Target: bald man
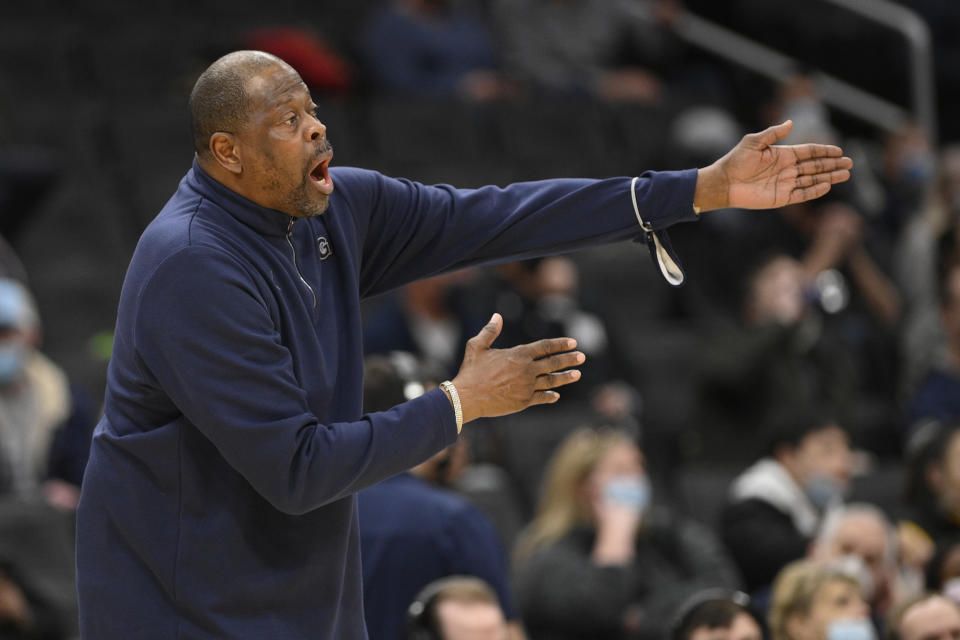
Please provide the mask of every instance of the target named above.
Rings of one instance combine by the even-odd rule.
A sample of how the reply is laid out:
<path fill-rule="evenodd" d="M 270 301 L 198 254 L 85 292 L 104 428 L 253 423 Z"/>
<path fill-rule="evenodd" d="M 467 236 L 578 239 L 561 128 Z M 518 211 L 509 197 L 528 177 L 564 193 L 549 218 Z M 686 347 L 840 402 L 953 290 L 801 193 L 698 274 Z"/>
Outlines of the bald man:
<path fill-rule="evenodd" d="M 676 222 L 696 219 L 698 211 L 727 207 L 773 207 L 823 195 L 833 183 L 848 179 L 851 161 L 830 145 L 773 146 L 791 131 L 789 122 L 746 137 L 728 154 L 707 168 L 601 180 L 554 180 L 472 190 L 432 187 L 352 168 L 331 169 L 332 150 L 306 86 L 291 66 L 268 54 L 244 51 L 215 61 L 198 79 L 190 98 L 196 158 L 172 198 L 144 232 L 129 266 L 121 295 L 103 417 L 96 430 L 78 512 L 78 584 L 83 638 L 365 639 L 355 492 L 424 461 L 456 440 L 464 423 L 558 400 L 556 388 L 580 378 L 575 368 L 583 359 L 570 338 L 556 338 L 502 350 L 490 348 L 502 326 L 498 314 L 467 344 L 463 364 L 452 382 L 385 412 L 362 415 L 361 299 L 422 278 L 474 264 L 538 255 L 645 236 L 663 270 L 676 283 L 682 278 L 662 230 Z"/>
<path fill-rule="evenodd" d="M 925 594 L 905 602 L 896 608 L 891 616 L 889 637 L 895 640 L 960 640 L 960 609 L 954 601 L 939 594 Z"/>

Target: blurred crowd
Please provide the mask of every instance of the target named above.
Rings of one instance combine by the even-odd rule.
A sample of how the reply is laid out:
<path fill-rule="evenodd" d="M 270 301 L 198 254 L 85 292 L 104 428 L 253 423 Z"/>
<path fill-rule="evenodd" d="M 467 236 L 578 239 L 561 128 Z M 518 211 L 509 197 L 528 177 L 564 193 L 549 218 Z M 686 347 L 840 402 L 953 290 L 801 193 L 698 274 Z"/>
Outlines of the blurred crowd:
<path fill-rule="evenodd" d="M 790 118 L 796 123 L 788 142 L 839 143 L 856 161 L 853 180 L 817 201 L 762 214 L 731 210 L 715 212 L 673 234 L 687 277 L 684 288 L 670 289 L 637 244 L 479 268 L 432 278 L 365 302 L 365 411 L 383 411 L 456 375 L 465 344 L 497 310 L 505 327 L 495 347 L 571 335 L 587 357 L 581 382 L 561 390 L 559 404 L 469 425 L 457 444 L 414 469 L 361 492 L 359 502 L 368 630 L 373 640 L 406 638 L 760 640 L 960 639 L 960 131 L 952 118 L 960 88 L 959 9 L 949 2 L 902 0 L 928 22 L 933 37 L 940 123 L 938 138 L 913 121 L 889 132 L 827 107 L 810 70 L 819 68 L 905 106 L 910 79 L 902 40 L 824 1 L 796 4 L 763 0 L 368 0 L 306 10 L 294 0 L 272 2 L 292 19 L 268 19 L 262 2 L 246 0 L 226 11 L 214 0 L 188 4 L 199 18 L 140 16 L 102 0 L 80 8 L 65 0 L 51 0 L 0 27 L 8 56 L 0 75 L 10 90 L 0 97 L 0 638 L 70 638 L 76 633 L 72 522 L 98 402 L 121 273 L 137 236 L 190 165 L 185 98 L 193 76 L 220 54 L 236 48 L 266 49 L 293 64 L 314 92 L 340 164 L 359 164 L 401 177 L 466 186 L 568 175 L 598 177 L 709 164 L 747 132 Z M 688 10 L 735 29 L 807 64 L 775 83 L 711 57 L 676 34 Z M 67 11 L 43 36 L 29 33 L 53 7 Z M 138 27 L 94 36 L 91 30 L 130 19 Z"/>

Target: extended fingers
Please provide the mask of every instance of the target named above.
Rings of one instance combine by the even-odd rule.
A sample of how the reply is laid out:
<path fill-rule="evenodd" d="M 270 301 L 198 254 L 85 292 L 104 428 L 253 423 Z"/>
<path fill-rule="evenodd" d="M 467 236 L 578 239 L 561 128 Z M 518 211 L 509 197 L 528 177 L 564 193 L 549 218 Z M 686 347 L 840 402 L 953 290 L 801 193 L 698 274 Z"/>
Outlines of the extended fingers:
<path fill-rule="evenodd" d="M 808 144 L 790 145 L 778 148 L 787 150 L 793 154 L 797 161 L 804 161 L 815 158 L 839 158 L 843 156 L 842 148 L 834 145 L 829 145 L 810 143 Z"/>
<path fill-rule="evenodd" d="M 570 350 L 575 348 L 577 344 L 573 338 L 558 338 L 544 339 L 517 347 L 534 360 L 540 359 L 553 354 Z"/>
<path fill-rule="evenodd" d="M 831 182 L 820 182 L 805 188 L 800 187 L 796 188 L 791 191 L 788 204 L 794 204 L 818 198 L 830 191 L 831 186 Z"/>
<path fill-rule="evenodd" d="M 802 161 L 797 166 L 798 175 L 812 175 L 832 172 L 839 170 L 845 170 L 849 171 L 853 165 L 852 159 L 848 157 L 829 158 L 825 157 L 821 157 Z"/>
<path fill-rule="evenodd" d="M 837 183 L 847 181 L 850 177 L 850 170 L 843 169 L 823 173 L 819 173 L 812 175 L 801 175 L 796 178 L 796 186 L 803 188 L 809 187 L 819 183 Z"/>
<path fill-rule="evenodd" d="M 578 381 L 581 377 L 581 372 L 577 370 L 564 371 L 544 374 L 537 377 L 535 389 L 539 391 L 560 387 Z"/>
<path fill-rule="evenodd" d="M 557 354 L 537 360 L 533 361 L 533 369 L 537 375 L 541 375 L 569 368 L 581 364 L 585 361 L 585 355 L 581 352 L 576 351 L 565 353 Z"/>
<path fill-rule="evenodd" d="M 555 403 L 560 397 L 556 391 L 536 391 L 533 395 L 531 400 L 528 406 L 538 405 L 542 404 Z"/>

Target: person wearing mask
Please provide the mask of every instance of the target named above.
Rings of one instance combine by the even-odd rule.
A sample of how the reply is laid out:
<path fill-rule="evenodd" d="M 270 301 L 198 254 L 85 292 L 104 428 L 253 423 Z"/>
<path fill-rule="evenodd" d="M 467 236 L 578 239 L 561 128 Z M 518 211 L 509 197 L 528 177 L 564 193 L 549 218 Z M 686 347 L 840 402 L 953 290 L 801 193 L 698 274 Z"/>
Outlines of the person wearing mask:
<path fill-rule="evenodd" d="M 767 456 L 754 463 L 732 482 L 727 502 L 721 512 L 721 536 L 741 571 L 748 589 L 753 593 L 764 590 L 782 568 L 790 562 L 804 557 L 826 512 L 840 505 L 849 484 L 852 468 L 851 450 L 847 432 L 833 421 L 815 415 L 792 413 L 774 423 Z"/>
<path fill-rule="evenodd" d="M 877 507 L 864 503 L 852 503 L 831 511 L 824 520 L 810 549 L 809 557 L 826 565 L 846 570 L 857 577 L 861 585 L 862 594 L 870 606 L 874 617 L 881 618 L 888 613 L 894 602 L 902 599 L 903 591 L 911 586 L 920 587 L 921 575 L 902 575 L 905 580 L 901 581 L 901 571 L 897 561 L 897 541 L 891 524 L 884 513 Z"/>
<path fill-rule="evenodd" d="M 73 550 L 74 514 L 89 446 L 91 424 L 80 394 L 73 391 L 64 372 L 39 350 L 41 330 L 37 307 L 28 289 L 19 281 L 0 277 L 0 639 L 61 639 L 75 635 L 77 612 Z"/>
<path fill-rule="evenodd" d="M 781 571 L 774 584 L 768 622 L 771 640 L 875 640 L 876 632 L 869 618 L 869 609 L 861 595 L 859 582 L 850 575 L 809 560 L 802 560 L 790 564 Z"/>
<path fill-rule="evenodd" d="M 704 527 L 679 517 L 666 507 L 654 507 L 642 452 L 624 432 L 581 429 L 568 436 L 555 452 L 546 471 L 544 490 L 534 519 L 521 537 L 516 552 L 516 594 L 520 611 L 531 638 L 569 639 L 578 638 L 655 638 L 665 632 L 672 612 L 691 595 L 711 586 L 738 587 L 738 573 L 717 540 Z"/>
<path fill-rule="evenodd" d="M 54 506 L 69 510 L 75 509 L 79 495 L 79 488 L 88 453 L 92 424 L 82 397 L 71 386 L 65 373 L 39 350 L 40 336 L 40 320 L 33 297 L 24 285 L 15 280 L 0 278 L 0 494 L 27 496 L 40 495 Z"/>

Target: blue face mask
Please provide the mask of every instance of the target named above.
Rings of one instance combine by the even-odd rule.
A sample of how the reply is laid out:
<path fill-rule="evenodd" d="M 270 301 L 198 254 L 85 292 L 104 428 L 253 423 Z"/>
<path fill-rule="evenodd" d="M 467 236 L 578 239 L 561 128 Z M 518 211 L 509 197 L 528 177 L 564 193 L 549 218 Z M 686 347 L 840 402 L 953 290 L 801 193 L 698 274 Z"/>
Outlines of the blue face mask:
<path fill-rule="evenodd" d="M 622 476 L 616 476 L 607 482 L 604 488 L 604 498 L 609 503 L 632 508 L 639 513 L 644 513 L 650 505 L 652 493 L 649 481 L 646 476 L 635 476 L 626 475 Z"/>
<path fill-rule="evenodd" d="M 13 383 L 21 376 L 26 359 L 27 349 L 22 343 L 15 341 L 0 342 L 0 385 L 4 385 Z"/>
<path fill-rule="evenodd" d="M 876 640 L 876 633 L 874 627 L 868 619 L 862 618 L 856 619 L 847 619 L 835 620 L 830 623 L 827 630 L 826 640 Z"/>
<path fill-rule="evenodd" d="M 843 492 L 843 488 L 836 482 L 829 477 L 817 474 L 809 478 L 804 485 L 804 490 L 809 499 L 818 509 L 822 510 L 826 508 L 832 500 L 841 496 Z"/>

